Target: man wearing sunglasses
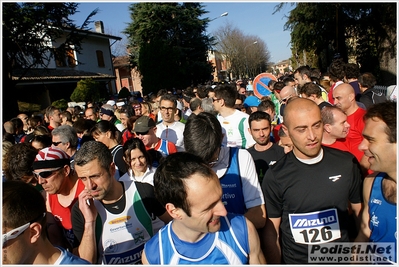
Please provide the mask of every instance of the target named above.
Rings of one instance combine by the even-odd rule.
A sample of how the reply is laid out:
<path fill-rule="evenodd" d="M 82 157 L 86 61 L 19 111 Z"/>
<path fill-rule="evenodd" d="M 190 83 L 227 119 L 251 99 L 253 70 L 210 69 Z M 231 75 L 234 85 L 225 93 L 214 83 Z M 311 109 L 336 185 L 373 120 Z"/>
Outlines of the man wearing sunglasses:
<path fill-rule="evenodd" d="M 2 225 L 3 229 L 2 240 L 3 255 L 2 264 L 34 264 L 43 265 L 52 264 L 56 265 L 65 264 L 88 264 L 90 263 L 78 257 L 61 247 L 54 247 L 48 238 L 46 230 L 46 206 L 45 201 L 40 193 L 32 186 L 21 181 L 5 181 L 3 185 Z"/>
<path fill-rule="evenodd" d="M 171 142 L 167 140 L 160 138 L 156 136 L 157 128 L 153 119 L 147 116 L 142 116 L 135 122 L 134 131 L 136 135 L 144 144 L 147 150 L 153 149 L 160 152 L 164 157 L 168 156 L 170 154 L 177 152 L 176 145 Z"/>
<path fill-rule="evenodd" d="M 48 232 L 50 241 L 55 245 L 59 245 L 65 248 L 71 249 L 77 247 L 77 242 L 72 230 L 71 214 L 72 206 L 78 199 L 80 192 L 84 189 L 84 185 L 78 178 L 76 174 L 70 166 L 70 157 L 61 149 L 54 146 L 45 148 L 39 151 L 32 165 L 33 172 L 38 182 L 46 192 L 46 201 L 47 211 L 53 215 L 48 217 Z"/>

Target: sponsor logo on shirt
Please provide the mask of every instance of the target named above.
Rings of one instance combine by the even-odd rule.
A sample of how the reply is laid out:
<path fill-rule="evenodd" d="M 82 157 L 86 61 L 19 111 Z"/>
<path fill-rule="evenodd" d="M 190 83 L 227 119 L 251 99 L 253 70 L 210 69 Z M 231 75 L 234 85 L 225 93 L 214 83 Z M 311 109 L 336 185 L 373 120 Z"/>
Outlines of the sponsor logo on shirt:
<path fill-rule="evenodd" d="M 132 216 L 123 216 L 118 218 L 117 218 L 113 220 L 109 221 L 109 224 L 115 224 L 127 222 L 131 217 Z"/>
<path fill-rule="evenodd" d="M 337 175 L 333 176 L 330 176 L 329 179 L 333 181 L 331 182 L 335 182 L 341 178 L 341 175 Z"/>
<path fill-rule="evenodd" d="M 382 203 L 382 201 L 378 199 L 373 198 L 371 201 L 371 203 L 381 205 Z"/>

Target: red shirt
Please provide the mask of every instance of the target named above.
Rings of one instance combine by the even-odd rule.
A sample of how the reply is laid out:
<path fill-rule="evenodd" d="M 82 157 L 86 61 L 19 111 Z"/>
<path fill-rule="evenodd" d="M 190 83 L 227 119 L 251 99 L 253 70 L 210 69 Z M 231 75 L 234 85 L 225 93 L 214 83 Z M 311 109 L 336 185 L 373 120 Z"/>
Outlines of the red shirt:
<path fill-rule="evenodd" d="M 346 138 L 346 145 L 349 149 L 349 151 L 358 159 L 359 163 L 364 154 L 364 152 L 359 150 L 358 147 L 362 141 L 363 139 L 362 132 L 364 128 L 365 125 L 363 120 L 363 116 L 364 116 L 366 112 L 364 109 L 358 108 L 354 113 L 348 116 L 347 117 L 347 121 L 350 125 L 350 129 L 348 134 Z"/>
<path fill-rule="evenodd" d="M 77 182 L 78 183 L 75 195 L 72 202 L 71 203 L 68 207 L 65 207 L 60 204 L 58 200 L 58 195 L 56 194 L 48 194 L 49 203 L 51 210 L 51 212 L 54 216 L 57 221 L 61 224 L 64 229 L 68 230 L 72 229 L 71 215 L 71 211 L 74 204 L 78 201 L 78 197 L 85 187 L 83 183 L 79 178 Z M 70 178 L 65 178 L 68 179 Z"/>

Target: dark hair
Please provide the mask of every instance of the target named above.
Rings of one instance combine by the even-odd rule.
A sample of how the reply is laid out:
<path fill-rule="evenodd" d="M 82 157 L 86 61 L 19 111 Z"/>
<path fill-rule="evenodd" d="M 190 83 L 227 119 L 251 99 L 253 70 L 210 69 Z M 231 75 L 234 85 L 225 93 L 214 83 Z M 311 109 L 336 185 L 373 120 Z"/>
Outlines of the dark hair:
<path fill-rule="evenodd" d="M 94 138 L 94 135 L 99 135 L 102 133 L 106 133 L 109 131 L 111 134 L 110 139 L 114 139 L 119 145 L 121 142 L 121 134 L 120 132 L 112 122 L 106 120 L 102 120 L 98 122 L 97 122 L 91 130 L 91 134 Z"/>
<path fill-rule="evenodd" d="M 344 68 L 345 64 L 343 60 L 340 57 L 339 59 L 332 60 L 334 61 L 330 64 L 328 71 L 329 76 L 331 80 L 335 82 L 339 80 L 343 80 L 345 76 L 345 73 Z"/>
<path fill-rule="evenodd" d="M 278 92 L 280 92 L 282 89 L 283 87 L 284 89 L 285 85 L 283 82 L 279 81 L 275 83 L 274 86 L 274 90 Z"/>
<path fill-rule="evenodd" d="M 38 152 L 34 147 L 27 143 L 19 143 L 10 147 L 5 157 L 5 167 L 4 171 L 7 180 L 23 180 L 23 176 L 32 176 L 33 172 L 32 165 Z"/>
<path fill-rule="evenodd" d="M 187 152 L 191 153 L 198 156 L 203 160 L 208 163 L 212 158 L 217 150 L 221 146 L 223 138 L 222 128 L 219 121 L 215 116 L 210 113 L 206 112 L 202 112 L 195 116 L 190 116 L 185 125 L 185 128 L 183 134 L 184 146 Z"/>
<path fill-rule="evenodd" d="M 113 162 L 113 158 L 111 153 L 107 146 L 100 142 L 90 140 L 83 143 L 79 150 L 75 153 L 74 161 L 75 165 L 79 166 L 83 166 L 92 161 L 97 159 L 100 164 L 101 168 L 105 169 L 109 173 L 111 163 Z"/>
<path fill-rule="evenodd" d="M 375 76 L 371 73 L 369 72 L 368 72 L 361 74 L 358 78 L 358 83 L 363 87 L 365 87 L 369 89 L 374 87 L 376 84 L 376 80 Z"/>
<path fill-rule="evenodd" d="M 191 214 L 190 205 L 187 200 L 187 190 L 185 184 L 185 180 L 190 179 L 193 174 L 199 174 L 205 179 L 209 179 L 214 175 L 215 175 L 211 168 L 199 157 L 186 152 L 176 152 L 166 157 L 164 161 L 159 165 L 154 175 L 154 188 L 155 196 L 161 204 L 165 206 L 168 203 L 172 203 L 177 208 L 181 208 L 190 218 Z"/>
<path fill-rule="evenodd" d="M 236 98 L 237 98 L 238 93 L 236 89 L 232 86 L 228 84 L 223 84 L 216 87 L 215 88 L 215 97 L 219 99 L 223 99 L 226 107 L 233 108 L 234 108 Z"/>
<path fill-rule="evenodd" d="M 396 102 L 392 101 L 385 101 L 387 102 L 378 103 L 371 106 L 367 111 L 363 118 L 365 120 L 369 119 L 378 118 L 383 121 L 386 125 L 385 129 L 385 133 L 387 134 L 389 142 L 394 143 L 396 143 L 397 139 L 396 132 L 397 134 L 396 120 L 397 122 L 397 106 Z"/>
<path fill-rule="evenodd" d="M 62 117 L 66 117 L 67 119 L 67 121 L 72 122 L 72 114 L 68 111 L 64 111 L 62 112 L 61 113 Z"/>
<path fill-rule="evenodd" d="M 176 96 L 175 96 L 171 94 L 164 94 L 166 95 L 162 95 L 159 102 L 159 105 L 161 105 L 161 102 L 165 100 L 169 101 L 173 103 L 173 107 L 176 108 L 177 106 L 177 100 Z"/>
<path fill-rule="evenodd" d="M 345 75 L 347 79 L 356 79 L 358 78 L 360 74 L 360 70 L 358 65 L 353 63 L 348 63 L 344 65 L 344 67 Z"/>
<path fill-rule="evenodd" d="M 300 94 L 304 94 L 308 97 L 312 95 L 313 94 L 315 94 L 317 98 L 323 97 L 322 96 L 322 92 L 320 87 L 316 84 L 312 82 L 307 82 L 309 83 L 306 83 L 302 86 L 300 88 L 298 93 Z"/>
<path fill-rule="evenodd" d="M 255 111 L 250 115 L 248 119 L 249 127 L 252 128 L 251 123 L 253 122 L 251 121 L 256 121 L 267 120 L 269 122 L 269 126 L 271 126 L 271 119 L 269 114 L 265 112 L 261 111 Z"/>
<path fill-rule="evenodd" d="M 282 82 L 287 86 L 289 82 L 295 82 L 295 80 L 292 76 L 288 76 L 284 78 Z"/>
<path fill-rule="evenodd" d="M 311 76 L 311 69 L 310 67 L 306 65 L 307 66 L 301 66 L 297 68 L 294 72 L 294 74 L 296 73 L 300 74 L 301 77 L 303 77 L 303 75 L 309 76 L 308 77 L 310 80 Z"/>
<path fill-rule="evenodd" d="M 147 165 L 147 166 L 151 168 L 152 164 L 152 159 L 147 151 L 145 146 L 143 142 L 138 138 L 131 138 L 126 141 L 123 146 L 124 158 L 125 161 L 127 165 L 127 169 L 131 168 L 130 164 L 131 160 L 131 151 L 135 149 L 139 149 L 143 154 L 146 159 Z"/>
<path fill-rule="evenodd" d="M 278 136 L 281 137 L 287 137 L 286 133 L 284 131 L 283 127 L 280 127 L 278 131 Z"/>
<path fill-rule="evenodd" d="M 258 111 L 266 112 L 266 110 L 271 109 L 274 111 L 275 109 L 275 105 L 273 101 L 269 98 L 268 97 L 266 98 L 262 98 L 260 104 L 258 106 Z"/>
<path fill-rule="evenodd" d="M 74 122 L 72 127 L 74 128 L 77 133 L 84 133 L 85 131 L 90 132 L 91 128 L 97 123 L 94 121 L 89 119 L 79 118 Z"/>
<path fill-rule="evenodd" d="M 32 142 L 37 142 L 42 144 L 43 146 L 44 147 L 42 148 L 49 147 L 52 145 L 52 140 L 51 136 L 47 135 L 34 135 L 34 136 L 30 141 L 30 145 L 32 145 Z"/>
<path fill-rule="evenodd" d="M 190 100 L 189 105 L 191 110 L 194 111 L 198 109 L 200 106 L 201 108 L 202 100 L 198 98 L 193 98 L 195 99 Z"/>
<path fill-rule="evenodd" d="M 2 213 L 3 227 L 5 226 L 13 229 L 29 222 L 35 221 L 41 224 L 42 228 L 41 235 L 43 239 L 47 237 L 45 229 L 46 221 L 46 206 L 45 201 L 40 192 L 31 185 L 20 181 L 7 181 L 3 183 L 3 192 Z"/>

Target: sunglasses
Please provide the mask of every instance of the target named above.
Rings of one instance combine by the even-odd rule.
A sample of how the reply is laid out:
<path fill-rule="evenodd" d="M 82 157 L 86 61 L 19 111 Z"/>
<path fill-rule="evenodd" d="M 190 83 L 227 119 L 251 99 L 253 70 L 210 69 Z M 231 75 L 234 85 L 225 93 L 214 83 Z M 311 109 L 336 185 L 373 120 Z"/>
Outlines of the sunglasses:
<path fill-rule="evenodd" d="M 147 132 L 135 132 L 137 136 L 142 135 L 147 135 L 149 131 L 145 131 Z"/>
<path fill-rule="evenodd" d="M 45 179 L 49 177 L 55 172 L 61 169 L 62 168 L 64 167 L 60 167 L 60 168 L 53 170 L 45 171 L 41 171 L 43 172 L 37 173 L 33 172 L 33 173 L 37 179 L 39 176 Z"/>
<path fill-rule="evenodd" d="M 63 142 L 60 141 L 58 142 L 52 142 L 52 145 L 57 146 Z"/>
<path fill-rule="evenodd" d="M 33 220 L 21 226 L 9 231 L 6 233 L 2 235 L 2 243 L 3 243 L 2 247 L 4 248 L 5 245 L 7 241 L 14 239 L 21 235 L 26 229 L 28 229 L 31 224 L 45 217 L 46 213 L 45 211 L 44 213 L 39 216 Z"/>
<path fill-rule="evenodd" d="M 212 98 L 212 100 L 213 102 L 221 100 L 222 99 L 216 98 Z"/>

